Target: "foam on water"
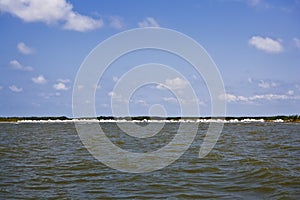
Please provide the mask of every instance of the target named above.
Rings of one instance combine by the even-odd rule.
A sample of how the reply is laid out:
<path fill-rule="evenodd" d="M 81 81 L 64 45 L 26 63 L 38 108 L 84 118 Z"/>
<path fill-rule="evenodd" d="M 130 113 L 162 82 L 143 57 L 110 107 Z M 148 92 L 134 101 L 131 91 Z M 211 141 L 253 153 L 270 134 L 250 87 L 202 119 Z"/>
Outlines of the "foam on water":
<path fill-rule="evenodd" d="M 256 123 L 273 122 L 280 123 L 285 121 L 281 119 L 266 121 L 263 119 L 254 119 L 248 118 L 246 119 L 241 119 L 243 120 L 235 119 L 226 120 L 222 119 L 180 119 L 176 120 L 158 119 L 154 119 L 146 120 L 148 119 L 140 120 L 136 120 L 116 119 L 99 119 L 101 120 L 95 119 L 76 119 L 60 120 L 58 119 L 54 120 L 48 119 L 50 120 L 18 120 L 17 123 L 78 123 L 76 122 L 83 123 L 134 123 Z"/>

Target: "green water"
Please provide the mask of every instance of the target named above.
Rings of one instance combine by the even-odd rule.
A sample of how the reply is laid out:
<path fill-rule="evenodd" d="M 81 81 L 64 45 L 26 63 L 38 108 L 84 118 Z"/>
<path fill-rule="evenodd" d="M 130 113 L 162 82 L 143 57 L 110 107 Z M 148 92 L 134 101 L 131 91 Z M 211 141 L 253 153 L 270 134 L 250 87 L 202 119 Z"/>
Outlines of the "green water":
<path fill-rule="evenodd" d="M 110 168 L 95 159 L 82 144 L 73 123 L 0 123 L 0 199 L 95 199 L 124 198 L 133 199 L 148 198 L 152 199 L 159 198 L 184 199 L 188 198 L 229 199 L 299 199 L 300 195 L 300 124 L 294 123 L 241 123 L 225 124 L 222 134 L 216 145 L 209 155 L 201 159 L 197 157 L 208 124 L 200 124 L 198 133 L 192 145 L 179 160 L 161 170 L 149 173 L 135 174 L 120 172 Z M 145 152 L 155 150 L 167 144 L 172 138 L 176 132 L 179 124 L 167 123 L 160 134 L 145 141 L 134 139 L 121 132 L 114 123 L 103 123 L 102 126 L 110 140 L 122 148 L 136 152 Z"/>

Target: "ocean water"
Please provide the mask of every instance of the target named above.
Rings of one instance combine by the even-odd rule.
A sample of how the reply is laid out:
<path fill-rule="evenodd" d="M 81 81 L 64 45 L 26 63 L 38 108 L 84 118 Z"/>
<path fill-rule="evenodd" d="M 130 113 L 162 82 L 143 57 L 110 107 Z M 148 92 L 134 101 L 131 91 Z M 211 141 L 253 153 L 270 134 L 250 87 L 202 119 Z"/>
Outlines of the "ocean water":
<path fill-rule="evenodd" d="M 199 199 L 300 199 L 300 123 L 227 123 L 215 147 L 205 158 L 199 159 L 198 153 L 209 123 L 200 123 L 198 133 L 190 148 L 183 154 L 181 158 L 165 168 L 154 172 L 136 174 L 121 172 L 110 168 L 95 159 L 82 144 L 73 123 L 0 123 L 0 199 L 108 199 L 112 198 L 145 199 L 165 198 L 178 199 L 194 198 Z M 122 148 L 135 152 L 146 152 L 155 150 L 167 144 L 172 139 L 178 128 L 178 123 L 166 123 L 162 130 L 157 136 L 143 140 L 130 137 L 119 130 L 115 123 L 101 123 L 102 128 L 111 141 Z"/>

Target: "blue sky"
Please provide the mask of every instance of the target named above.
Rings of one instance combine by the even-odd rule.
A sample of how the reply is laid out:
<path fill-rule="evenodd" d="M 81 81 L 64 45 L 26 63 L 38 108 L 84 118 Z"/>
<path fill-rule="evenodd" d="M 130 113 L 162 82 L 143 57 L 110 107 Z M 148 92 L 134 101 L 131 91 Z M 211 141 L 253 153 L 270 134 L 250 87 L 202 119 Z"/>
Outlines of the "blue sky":
<path fill-rule="evenodd" d="M 22 1 L 10 0 L 0 0 L 0 108 L 0 116 L 72 116 L 72 91 L 77 71 L 85 58 L 93 48 L 101 42 L 117 33 L 134 28 L 145 27 L 159 27 L 173 29 L 189 36 L 195 40 L 205 48 L 216 64 L 223 78 L 226 90 L 227 114 L 232 116 L 255 116 L 259 115 L 300 114 L 300 0 L 269 1 L 265 0 L 221 0 L 201 1 L 193 0 L 185 1 L 181 0 L 167 1 L 155 0 L 151 1 L 139 0 L 118 1 L 78 0 L 26 0 Z M 163 62 L 176 69 L 186 76 L 188 80 L 178 78 L 168 79 L 165 83 L 176 90 L 185 89 L 187 80 L 195 88 L 200 111 L 203 116 L 210 116 L 210 98 L 206 87 L 201 76 L 195 75 L 191 67 L 183 61 L 171 55 L 166 55 L 162 52 L 148 50 L 130 54 L 114 63 L 107 71 L 96 88 L 96 105 L 97 115 L 111 115 L 110 103 L 112 98 L 120 98 L 113 90 L 114 86 L 125 72 L 136 65 L 149 62 Z M 179 115 L 179 105 L 172 92 L 150 85 L 139 89 L 135 92 L 130 100 L 130 111 L 132 115 L 149 115 L 149 109 L 155 105 L 162 105 L 170 116 Z M 182 99 L 186 104 L 190 102 L 186 99 Z"/>

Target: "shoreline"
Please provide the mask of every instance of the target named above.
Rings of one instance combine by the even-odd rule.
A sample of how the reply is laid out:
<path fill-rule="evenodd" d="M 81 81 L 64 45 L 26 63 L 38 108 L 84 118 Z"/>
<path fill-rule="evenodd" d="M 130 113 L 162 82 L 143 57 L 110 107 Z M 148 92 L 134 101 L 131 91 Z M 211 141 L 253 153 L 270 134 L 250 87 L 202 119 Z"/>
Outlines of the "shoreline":
<path fill-rule="evenodd" d="M 69 118 L 64 116 L 58 117 L 0 117 L 0 123 L 10 123 L 8 122 L 17 123 L 56 123 L 63 122 L 67 123 L 86 122 L 92 123 L 91 122 L 124 122 L 147 123 L 152 123 L 150 122 L 159 123 L 185 123 L 183 122 L 204 123 L 216 122 L 223 123 L 238 123 L 265 122 L 300 123 L 300 115 L 283 116 L 285 115 L 277 115 L 279 116 L 257 117 L 164 117 L 166 118 L 160 117 L 141 116 L 133 117 L 112 117 L 102 116 L 95 118 L 88 117 L 86 118 Z"/>

